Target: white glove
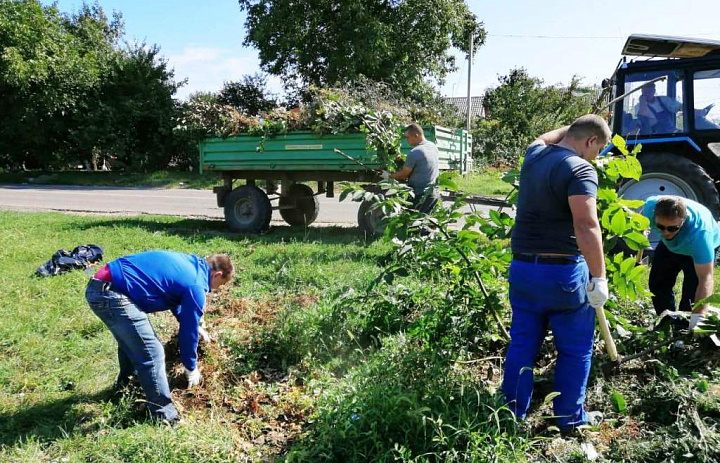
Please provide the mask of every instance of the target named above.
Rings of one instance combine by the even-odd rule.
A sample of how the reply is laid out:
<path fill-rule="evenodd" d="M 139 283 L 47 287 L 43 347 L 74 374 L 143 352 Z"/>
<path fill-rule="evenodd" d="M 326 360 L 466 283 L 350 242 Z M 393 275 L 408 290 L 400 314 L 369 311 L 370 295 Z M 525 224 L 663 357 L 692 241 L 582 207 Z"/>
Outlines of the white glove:
<path fill-rule="evenodd" d="M 704 320 L 706 315 L 703 313 L 692 313 L 690 317 L 689 326 L 689 330 L 693 330 L 699 325 L 702 320 Z"/>
<path fill-rule="evenodd" d="M 693 313 L 690 315 L 689 328 L 691 331 L 698 327 L 709 315 L 714 314 L 720 316 L 720 309 L 719 309 L 710 305 L 705 313 Z"/>
<path fill-rule="evenodd" d="M 606 278 L 592 278 L 587 287 L 588 303 L 594 308 L 601 308 L 608 299 L 609 295 L 608 284 Z"/>
<path fill-rule="evenodd" d="M 212 339 L 212 338 L 208 332 L 204 327 L 201 326 L 198 328 L 199 340 L 204 343 L 207 344 L 211 343 Z"/>
<path fill-rule="evenodd" d="M 390 172 L 386 170 L 382 170 L 380 173 L 382 180 L 388 180 L 390 177 Z"/>
<path fill-rule="evenodd" d="M 188 389 L 192 388 L 200 384 L 202 377 L 199 366 L 195 368 L 195 369 L 191 371 L 185 368 L 185 374 L 188 384 Z"/>

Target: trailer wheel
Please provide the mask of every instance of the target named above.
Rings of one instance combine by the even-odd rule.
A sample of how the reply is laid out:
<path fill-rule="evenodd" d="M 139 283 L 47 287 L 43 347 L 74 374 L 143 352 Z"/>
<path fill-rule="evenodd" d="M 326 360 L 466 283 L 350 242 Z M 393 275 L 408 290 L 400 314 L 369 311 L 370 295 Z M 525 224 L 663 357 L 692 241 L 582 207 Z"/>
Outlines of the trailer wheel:
<path fill-rule="evenodd" d="M 289 187 L 289 191 L 284 191 L 279 200 L 280 214 L 285 221 L 292 226 L 304 226 L 309 225 L 316 220 L 319 212 L 319 200 L 314 194 L 312 188 L 304 184 L 294 183 Z M 293 208 L 285 209 L 282 207 L 293 206 Z"/>
<path fill-rule="evenodd" d="M 225 199 L 224 212 L 226 222 L 232 231 L 248 233 L 259 233 L 268 229 L 272 213 L 272 209 L 269 198 L 262 190 L 255 186 L 251 185 L 245 185 L 235 189 L 227 195 Z"/>
<path fill-rule="evenodd" d="M 383 220 L 387 217 L 380 207 L 370 210 L 375 203 L 371 201 L 362 201 L 358 211 L 358 221 L 359 227 L 369 235 L 376 236 L 384 234 L 385 227 Z"/>
<path fill-rule="evenodd" d="M 669 153 L 642 153 L 637 157 L 642 166 L 643 172 L 640 181 L 630 180 L 621 185 L 618 192 L 624 199 L 646 199 L 651 196 L 658 195 L 672 195 L 684 197 L 700 203 L 709 209 L 713 215 L 717 219 L 720 213 L 720 197 L 712 179 L 701 166 L 686 158 Z M 659 236 L 653 231 L 650 237 L 651 244 L 654 249 L 659 241 Z"/>

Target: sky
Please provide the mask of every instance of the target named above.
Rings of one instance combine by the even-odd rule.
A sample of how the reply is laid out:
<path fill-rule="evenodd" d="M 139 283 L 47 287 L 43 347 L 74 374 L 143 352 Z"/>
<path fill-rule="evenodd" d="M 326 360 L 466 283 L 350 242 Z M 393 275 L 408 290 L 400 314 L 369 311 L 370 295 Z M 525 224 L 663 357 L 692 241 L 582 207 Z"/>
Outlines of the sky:
<path fill-rule="evenodd" d="M 499 76 L 507 75 L 514 68 L 525 68 L 531 76 L 539 77 L 547 84 L 566 84 L 575 75 L 581 77 L 586 85 L 599 84 L 602 79 L 611 75 L 621 56 L 622 47 L 628 34 L 636 33 L 684 36 L 720 40 L 720 0 L 605 0 L 601 1 L 573 0 L 471 0 L 466 2 L 485 27 L 489 37 L 472 60 L 471 95 L 482 95 L 485 89 L 497 85 Z M 176 80 L 187 79 L 187 84 L 178 91 L 178 98 L 184 98 L 195 91 L 216 91 L 222 88 L 223 82 L 239 80 L 243 75 L 260 72 L 260 65 L 257 50 L 243 46 L 245 17 L 234 0 L 98 0 L 99 4 L 109 16 L 113 10 L 122 13 L 127 40 L 156 44 L 175 72 Z M 457 52 L 459 71 L 448 76 L 440 91 L 444 96 L 466 96 L 468 84 L 468 63 L 465 55 Z M 58 0 L 58 6 L 62 12 L 75 12 L 82 4 L 82 0 Z M 281 92 L 282 82 L 278 77 L 270 77 L 269 88 L 276 93 Z"/>

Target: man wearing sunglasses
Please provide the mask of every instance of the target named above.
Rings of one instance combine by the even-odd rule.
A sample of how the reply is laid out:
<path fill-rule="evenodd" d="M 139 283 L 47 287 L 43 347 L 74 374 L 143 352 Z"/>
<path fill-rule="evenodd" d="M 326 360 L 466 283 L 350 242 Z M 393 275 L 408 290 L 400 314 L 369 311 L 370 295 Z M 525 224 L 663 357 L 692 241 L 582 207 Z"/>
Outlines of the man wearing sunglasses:
<path fill-rule="evenodd" d="M 676 311 L 676 303 L 673 289 L 680 271 L 684 274 L 682 292 L 679 307 L 680 311 L 692 311 L 690 322 L 690 329 L 694 328 L 708 311 L 708 304 L 692 310 L 694 302 L 712 295 L 714 286 L 714 266 L 717 249 L 720 245 L 720 227 L 710 211 L 704 206 L 694 201 L 676 196 L 652 196 L 647 199 L 643 209 L 643 215 L 650 219 L 651 227 L 660 234 L 661 240 L 654 253 L 649 280 L 649 289 L 653 294 L 652 302 L 658 315 L 665 311 Z"/>
<path fill-rule="evenodd" d="M 553 333 L 558 356 L 556 365 L 554 390 L 561 394 L 554 399 L 554 410 L 561 432 L 568 432 L 589 422 L 589 417 L 583 407 L 592 354 L 595 324 L 595 307 L 602 307 L 608 296 L 602 242 L 596 207 L 598 180 L 596 169 L 590 164 L 610 139 L 610 131 L 606 122 L 599 116 L 587 115 L 576 120 L 571 126 L 551 131 L 541 136 L 528 147 L 521 171 L 516 220 L 511 239 L 513 258 L 509 274 L 509 296 L 513 314 L 510 332 L 511 338 L 504 369 L 503 392 L 511 409 L 521 419 L 525 418 L 532 397 L 534 363 L 549 327 Z"/>

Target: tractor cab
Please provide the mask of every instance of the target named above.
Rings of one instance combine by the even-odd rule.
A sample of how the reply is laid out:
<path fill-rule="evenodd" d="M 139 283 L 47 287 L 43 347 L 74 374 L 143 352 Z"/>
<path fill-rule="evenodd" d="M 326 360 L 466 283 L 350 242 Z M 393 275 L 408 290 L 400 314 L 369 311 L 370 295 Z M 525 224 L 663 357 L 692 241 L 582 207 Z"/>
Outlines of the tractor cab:
<path fill-rule="evenodd" d="M 613 132 L 622 135 L 629 145 L 642 144 L 643 148 L 638 158 L 643 166 L 643 174 L 639 182 L 631 181 L 621 186 L 620 193 L 624 198 L 643 199 L 653 195 L 678 195 L 700 202 L 710 209 L 716 217 L 720 216 L 720 198 L 717 187 L 720 180 L 720 41 L 663 36 L 631 35 L 623 48 L 623 57 L 612 78 L 604 82 L 605 89 L 611 92 L 612 99 L 618 99 L 611 106 Z"/>

